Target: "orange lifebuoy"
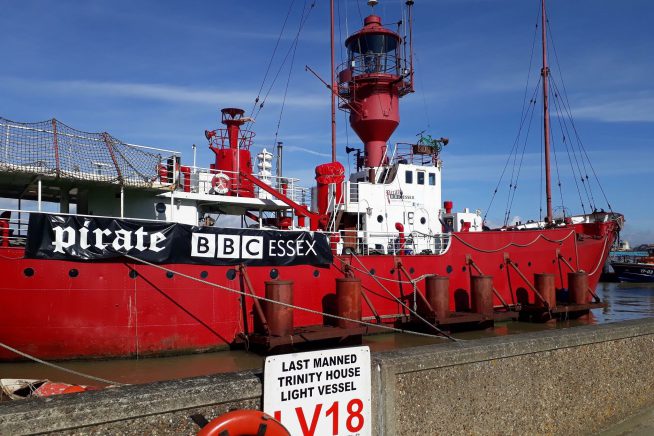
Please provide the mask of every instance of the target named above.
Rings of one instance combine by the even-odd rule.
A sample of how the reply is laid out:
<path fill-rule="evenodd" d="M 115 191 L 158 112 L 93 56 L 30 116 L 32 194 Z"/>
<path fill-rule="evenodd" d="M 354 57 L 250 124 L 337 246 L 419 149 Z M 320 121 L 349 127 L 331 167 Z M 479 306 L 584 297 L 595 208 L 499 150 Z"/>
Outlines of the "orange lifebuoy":
<path fill-rule="evenodd" d="M 226 413 L 211 421 L 198 432 L 198 436 L 290 436 L 289 432 L 281 423 L 270 416 L 260 411 L 254 410 L 237 410 Z"/>

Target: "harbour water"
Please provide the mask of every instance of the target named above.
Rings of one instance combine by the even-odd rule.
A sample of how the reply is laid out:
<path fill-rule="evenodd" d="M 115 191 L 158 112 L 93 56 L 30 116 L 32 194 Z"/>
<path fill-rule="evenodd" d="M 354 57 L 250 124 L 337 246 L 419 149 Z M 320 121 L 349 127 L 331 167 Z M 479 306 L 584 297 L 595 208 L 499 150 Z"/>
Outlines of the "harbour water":
<path fill-rule="evenodd" d="M 69 369 L 114 381 L 118 383 L 135 384 L 251 369 L 263 367 L 264 358 L 256 354 L 244 351 L 223 351 L 217 352 L 170 357 L 134 359 L 118 359 L 102 361 L 73 361 L 56 363 Z M 598 296 L 609 304 L 606 308 L 593 310 L 589 315 L 580 319 L 539 324 L 512 322 L 497 323 L 495 328 L 481 331 L 458 333 L 453 336 L 462 339 L 472 339 L 492 336 L 517 334 L 547 329 L 570 328 L 582 325 L 599 324 L 654 316 L 654 284 L 600 283 L 597 290 Z M 37 363 L 27 362 L 18 363 L 0 363 L 0 378 L 42 378 L 74 384 L 102 385 L 94 381 Z M 363 342 L 374 351 L 382 351 L 405 347 L 447 342 L 441 338 L 431 338 L 406 334 L 382 334 L 366 337 Z"/>

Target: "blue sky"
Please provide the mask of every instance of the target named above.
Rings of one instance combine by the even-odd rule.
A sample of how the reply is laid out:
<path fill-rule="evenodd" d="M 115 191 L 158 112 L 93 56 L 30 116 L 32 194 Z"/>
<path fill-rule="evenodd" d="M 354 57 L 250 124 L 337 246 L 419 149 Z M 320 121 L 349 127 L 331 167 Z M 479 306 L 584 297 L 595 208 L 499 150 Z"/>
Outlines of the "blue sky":
<path fill-rule="evenodd" d="M 191 144 L 198 144 L 198 165 L 207 166 L 212 156 L 203 137 L 204 130 L 216 128 L 220 107 L 252 107 L 289 6 L 293 5 L 271 69 L 273 76 L 294 38 L 305 0 L 197 1 L 4 1 L 1 8 L 0 116 L 19 121 L 38 121 L 53 117 L 84 131 L 106 131 L 127 142 L 180 150 L 191 164 Z M 416 93 L 401 99 L 401 124 L 390 141 L 410 141 L 422 130 L 452 139 L 442 156 L 444 162 L 443 197 L 454 201 L 456 208 L 486 209 L 518 130 L 538 8 L 538 0 L 416 0 L 415 10 Z M 623 235 L 633 243 L 654 242 L 654 204 L 652 200 L 654 117 L 654 32 L 651 27 L 654 3 L 646 0 L 549 0 L 548 9 L 557 53 L 577 129 L 613 209 L 625 213 L 628 222 Z M 279 139 L 285 143 L 287 175 L 303 178 L 309 187 L 314 166 L 330 159 L 329 96 L 323 85 L 303 68 L 307 64 L 325 78 L 329 77 L 328 0 L 318 0 L 303 28 L 291 72 L 291 79 L 279 130 Z M 540 214 L 540 124 L 534 120 L 510 217 L 535 220 Z M 254 126 L 256 147 L 270 147 L 275 137 L 290 63 L 286 62 Z M 582 212 L 559 134 L 555 135 L 566 207 L 573 213 Z M 369 10 L 364 1 L 338 1 L 341 32 L 357 30 Z M 359 146 L 358 138 L 345 125 L 342 112 L 338 117 L 339 159 L 347 165 L 344 145 Z M 509 180 L 505 178 L 488 217 L 492 223 L 502 223 Z M 375 10 L 387 24 L 398 20 L 403 2 L 382 0 Z M 595 199 L 598 207 L 607 207 L 595 184 Z M 554 208 L 561 206 L 558 190 L 554 190 Z"/>

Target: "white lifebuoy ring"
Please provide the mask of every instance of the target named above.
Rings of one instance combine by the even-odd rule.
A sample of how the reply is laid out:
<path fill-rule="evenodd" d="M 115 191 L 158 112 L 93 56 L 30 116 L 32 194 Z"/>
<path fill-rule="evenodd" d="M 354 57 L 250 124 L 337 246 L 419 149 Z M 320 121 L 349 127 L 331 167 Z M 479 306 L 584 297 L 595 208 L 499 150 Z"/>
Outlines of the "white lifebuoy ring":
<path fill-rule="evenodd" d="M 212 179 L 211 183 L 212 187 L 211 192 L 217 194 L 226 194 L 229 189 L 229 185 L 230 177 L 223 173 L 217 173 Z"/>

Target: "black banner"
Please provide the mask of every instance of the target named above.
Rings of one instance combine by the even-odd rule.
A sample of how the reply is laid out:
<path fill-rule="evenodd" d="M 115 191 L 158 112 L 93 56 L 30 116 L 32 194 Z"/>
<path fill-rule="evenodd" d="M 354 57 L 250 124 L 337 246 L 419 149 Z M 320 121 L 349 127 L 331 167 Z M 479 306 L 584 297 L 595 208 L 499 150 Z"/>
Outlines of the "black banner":
<path fill-rule="evenodd" d="M 205 227 L 192 226 L 180 224 L 93 217 L 82 217 L 32 213 L 29 220 L 28 234 L 25 257 L 30 258 L 87 261 L 118 258 L 126 254 L 153 263 L 182 263 L 186 264 L 274 266 L 293 265 L 329 265 L 333 259 L 328 240 L 324 234 L 304 231 L 286 231 Z"/>

